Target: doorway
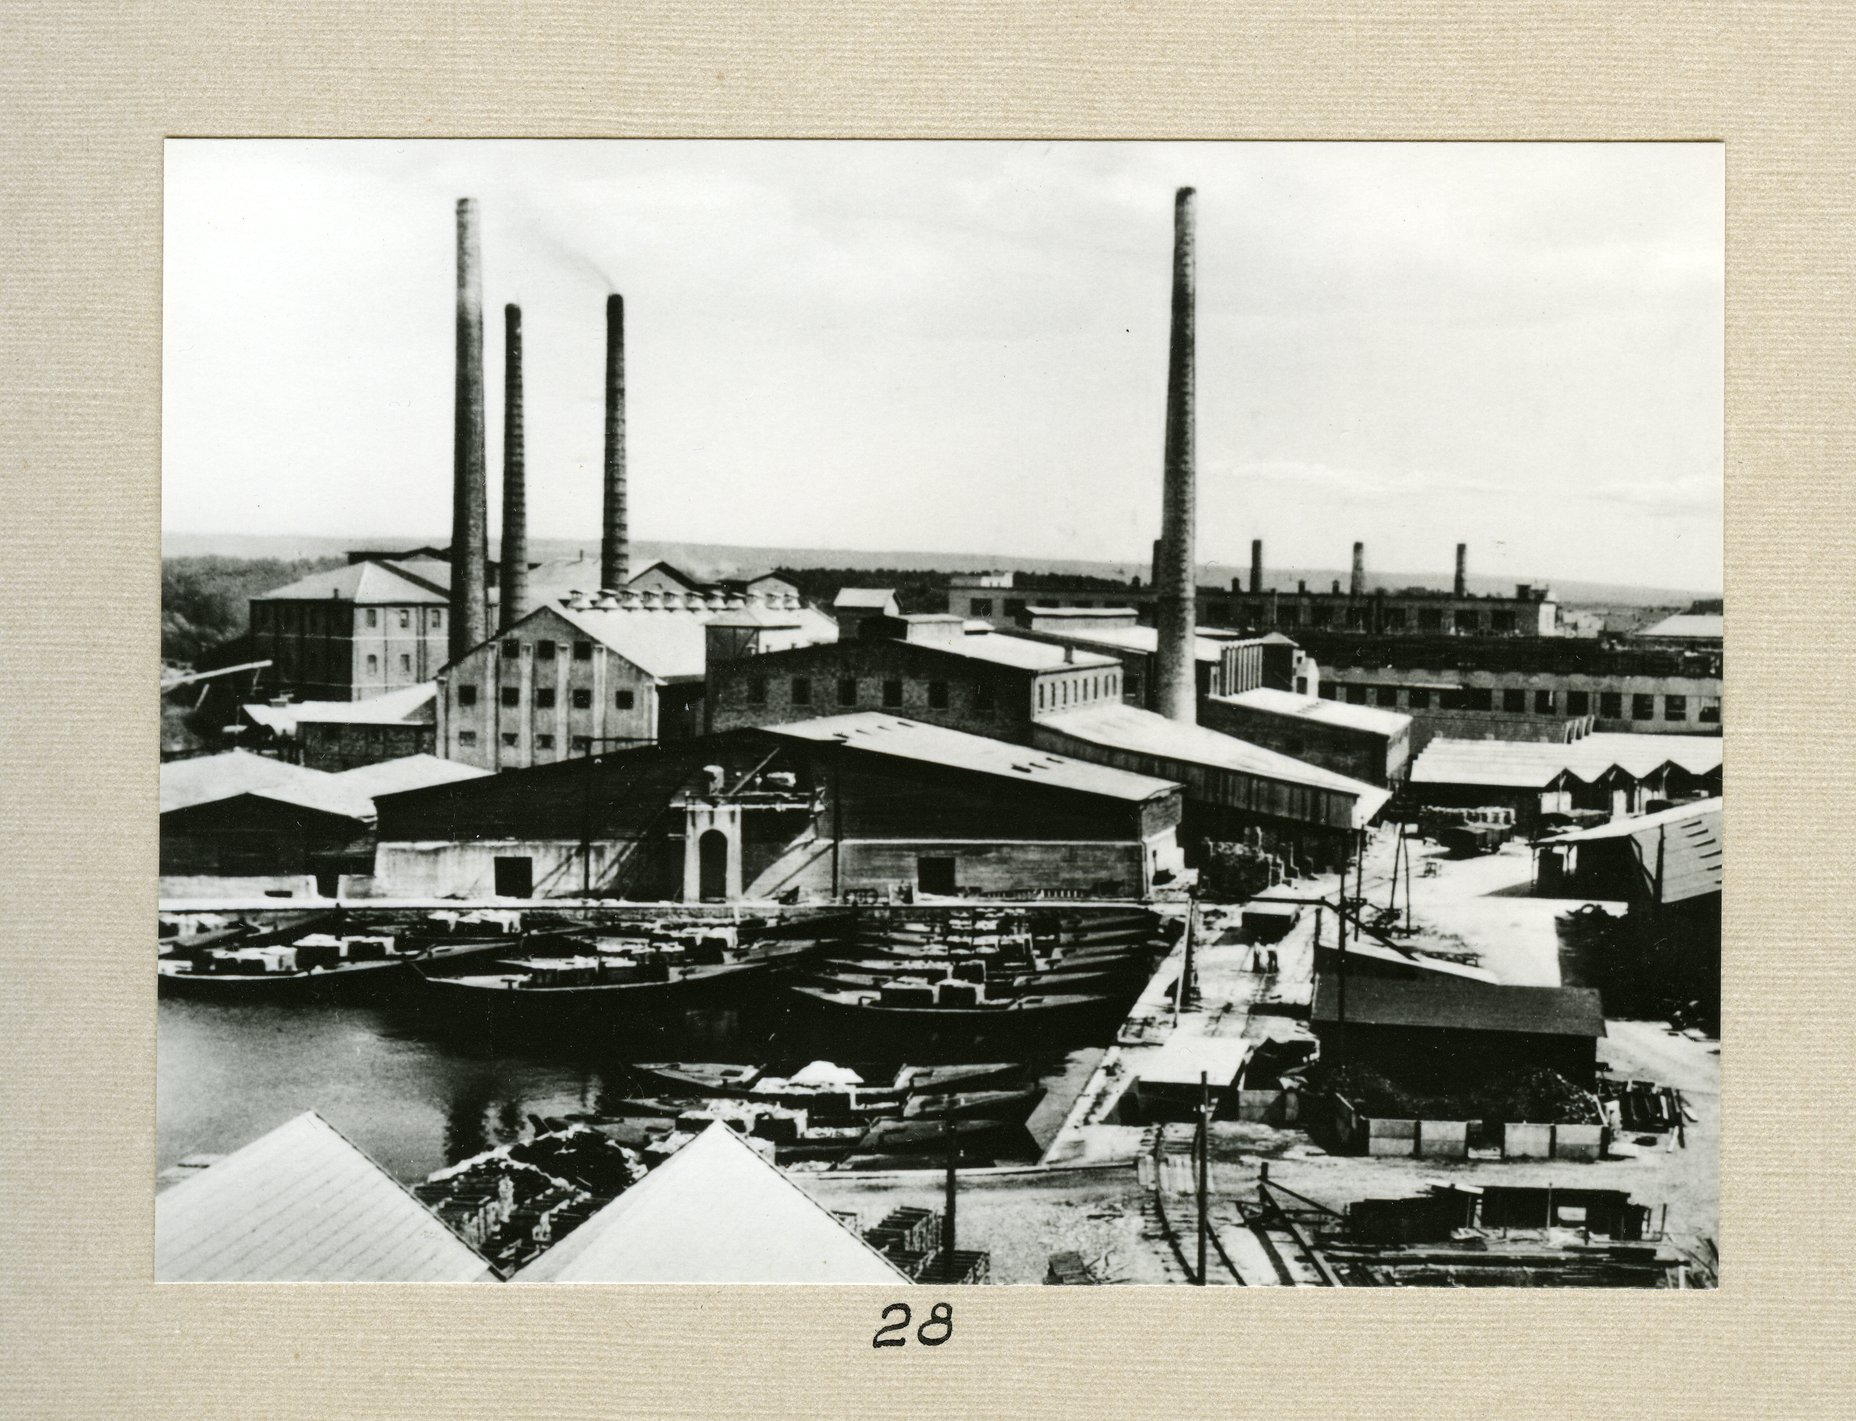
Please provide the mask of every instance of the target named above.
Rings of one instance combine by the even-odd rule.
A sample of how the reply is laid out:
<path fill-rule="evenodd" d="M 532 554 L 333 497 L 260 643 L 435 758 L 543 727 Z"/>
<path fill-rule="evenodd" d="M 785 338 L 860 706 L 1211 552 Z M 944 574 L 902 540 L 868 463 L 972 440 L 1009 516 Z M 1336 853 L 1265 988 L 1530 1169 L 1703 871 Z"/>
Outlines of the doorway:
<path fill-rule="evenodd" d="M 699 895 L 702 901 L 726 901 L 727 888 L 729 844 L 727 834 L 719 830 L 711 829 L 702 833 L 698 842 L 699 868 Z"/>
<path fill-rule="evenodd" d="M 954 896 L 957 891 L 956 859 L 951 856 L 920 856 L 918 860 L 918 886 L 921 892 L 942 896 Z"/>
<path fill-rule="evenodd" d="M 533 893 L 533 862 L 530 856 L 498 857 L 494 858 L 494 885 L 496 897 L 529 898 Z"/>

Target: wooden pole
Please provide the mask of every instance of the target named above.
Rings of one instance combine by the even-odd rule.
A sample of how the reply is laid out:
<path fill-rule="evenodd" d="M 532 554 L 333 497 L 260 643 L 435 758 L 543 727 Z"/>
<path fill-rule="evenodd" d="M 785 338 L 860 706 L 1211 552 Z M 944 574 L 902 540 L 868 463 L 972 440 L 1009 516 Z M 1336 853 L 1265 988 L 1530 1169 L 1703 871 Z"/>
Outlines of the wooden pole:
<path fill-rule="evenodd" d="M 1207 1285 L 1209 1136 L 1210 1112 L 1210 1093 L 1207 1073 L 1201 1071 L 1201 1099 L 1199 1111 L 1197 1177 L 1197 1282 L 1200 1287 Z"/>
<path fill-rule="evenodd" d="M 952 1282 L 953 1259 L 957 1240 L 956 1211 L 958 1141 L 951 1106 L 944 1117 L 946 1149 L 945 1199 L 941 1241 L 942 1261 L 941 1282 Z"/>

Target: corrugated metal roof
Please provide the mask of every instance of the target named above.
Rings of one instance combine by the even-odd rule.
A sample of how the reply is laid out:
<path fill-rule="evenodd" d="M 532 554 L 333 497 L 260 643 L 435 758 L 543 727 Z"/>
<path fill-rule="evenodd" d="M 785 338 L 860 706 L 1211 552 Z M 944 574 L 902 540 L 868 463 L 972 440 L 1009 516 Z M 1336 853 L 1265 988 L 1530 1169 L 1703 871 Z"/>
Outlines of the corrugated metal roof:
<path fill-rule="evenodd" d="M 717 1121 L 515 1276 L 514 1282 L 824 1283 L 893 1285 L 908 1281 L 902 1272 Z"/>
<path fill-rule="evenodd" d="M 1516 986 L 1436 974 L 1407 977 L 1348 975 L 1345 986 L 1345 1022 L 1366 1025 L 1407 1026 L 1540 1035 L 1556 1035 L 1596 1038 L 1606 1035 L 1600 993 L 1592 988 Z M 1338 973 L 1322 972 L 1317 981 L 1311 1015 L 1316 1022 L 1337 1022 L 1340 999 Z"/>
<path fill-rule="evenodd" d="M 1258 688 L 1233 696 L 1212 698 L 1254 711 L 1309 721 L 1391 737 L 1409 729 L 1411 717 L 1400 712 L 1346 703 L 1269 688 Z"/>
<path fill-rule="evenodd" d="M 1647 815 L 1618 818 L 1598 827 L 1559 834 L 1543 841 L 1549 845 L 1604 843 L 1627 839 L 1634 840 L 1634 856 L 1641 869 L 1646 893 L 1654 894 L 1659 849 L 1662 857 L 1663 903 L 1675 903 L 1724 891 L 1724 849 L 1722 799 L 1714 798 Z"/>
<path fill-rule="evenodd" d="M 157 1195 L 155 1203 L 156 1278 L 165 1282 L 459 1282 L 493 1280 L 488 1264 L 408 1191 L 312 1110 L 298 1116 L 192 1177 Z"/>
<path fill-rule="evenodd" d="M 1104 704 L 1039 716 L 1036 721 L 1059 733 L 1094 744 L 1253 776 L 1353 796 L 1368 817 L 1390 796 L 1388 791 L 1202 726 L 1174 721 L 1157 713 L 1123 704 Z"/>
<path fill-rule="evenodd" d="M 388 724 L 431 723 L 435 716 L 436 682 L 425 682 L 358 701 L 310 700 L 277 706 L 261 703 L 246 704 L 241 709 L 251 720 L 279 734 L 293 735 L 300 724 Z"/>
<path fill-rule="evenodd" d="M 1635 637 L 1645 639 L 1687 639 L 1709 641 L 1718 641 L 1724 639 L 1724 616 L 1720 614 L 1677 614 L 1633 633 Z"/>
<path fill-rule="evenodd" d="M 1073 791 L 1138 802 L 1177 790 L 1178 786 L 1169 781 L 1078 760 L 1019 745 L 872 711 L 856 713 L 767 727 L 768 734 L 822 742 L 834 741 L 861 751 Z"/>
<path fill-rule="evenodd" d="M 285 586 L 259 595 L 253 600 L 338 600 L 361 604 L 417 604 L 444 605 L 448 599 L 444 594 L 400 573 L 388 563 L 365 561 L 313 574 Z"/>
<path fill-rule="evenodd" d="M 1543 789 L 1565 772 L 1587 783 L 1595 783 L 1614 767 L 1639 780 L 1670 763 L 1698 776 L 1711 773 L 1722 767 L 1722 740 L 1717 737 L 1616 733 L 1593 734 L 1573 743 L 1434 739 L 1413 763 L 1412 783 L 1472 784 Z"/>

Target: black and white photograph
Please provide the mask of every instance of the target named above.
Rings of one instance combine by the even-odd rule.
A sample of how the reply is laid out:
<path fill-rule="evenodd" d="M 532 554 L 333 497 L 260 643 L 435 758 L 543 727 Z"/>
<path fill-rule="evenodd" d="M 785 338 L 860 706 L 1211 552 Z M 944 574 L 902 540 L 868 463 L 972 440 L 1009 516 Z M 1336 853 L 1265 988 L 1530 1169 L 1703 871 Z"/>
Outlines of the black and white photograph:
<path fill-rule="evenodd" d="M 167 139 L 162 190 L 160 757 L 152 1269 L 156 1282 L 868 1284 L 902 1290 L 872 1344 L 936 1348 L 954 1333 L 961 1285 L 1715 1289 L 1720 1262 L 1726 161 L 1723 143 Z"/>

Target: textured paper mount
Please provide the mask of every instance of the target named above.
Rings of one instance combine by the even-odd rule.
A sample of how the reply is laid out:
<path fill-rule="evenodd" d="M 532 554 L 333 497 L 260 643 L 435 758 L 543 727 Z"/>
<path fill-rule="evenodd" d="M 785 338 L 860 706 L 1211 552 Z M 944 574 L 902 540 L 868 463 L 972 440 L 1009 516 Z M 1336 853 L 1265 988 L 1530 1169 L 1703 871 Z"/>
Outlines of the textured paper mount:
<path fill-rule="evenodd" d="M 23 1416 L 1003 1415 L 1841 1415 L 1852 1384 L 1850 1271 L 1835 1252 L 1850 1230 L 1851 896 L 1847 841 L 1853 538 L 1850 172 L 1856 28 L 1839 7 L 1424 6 L 1262 4 L 1203 13 L 1166 5 L 734 6 L 707 3 L 459 9 L 341 2 L 277 12 L 189 3 L 140 8 L 21 2 L 8 11 L 0 169 L 0 449 L 5 455 L 6 620 L 0 854 L 0 1070 L 7 1261 L 0 1278 L 0 1412 Z M 869 1345 L 885 1295 L 863 1289 L 157 1288 L 151 1282 L 154 996 L 146 949 L 155 864 L 162 138 L 189 135 L 1723 139 L 1728 145 L 1727 462 L 1732 800 L 1721 1292 L 1688 1295 L 985 1289 L 959 1293 L 951 1346 L 876 1352 Z"/>

